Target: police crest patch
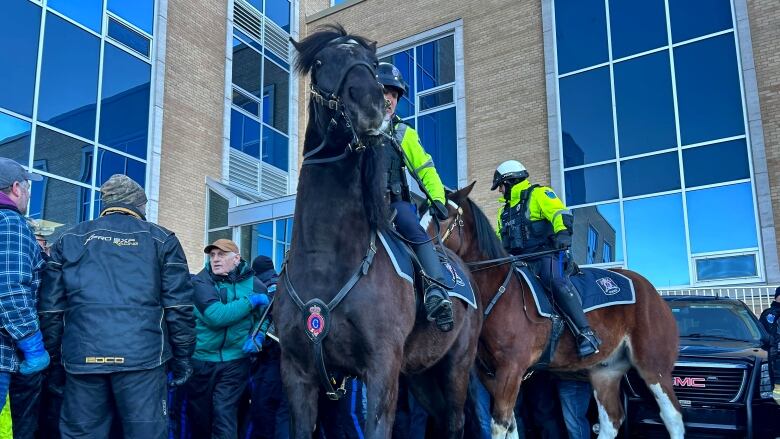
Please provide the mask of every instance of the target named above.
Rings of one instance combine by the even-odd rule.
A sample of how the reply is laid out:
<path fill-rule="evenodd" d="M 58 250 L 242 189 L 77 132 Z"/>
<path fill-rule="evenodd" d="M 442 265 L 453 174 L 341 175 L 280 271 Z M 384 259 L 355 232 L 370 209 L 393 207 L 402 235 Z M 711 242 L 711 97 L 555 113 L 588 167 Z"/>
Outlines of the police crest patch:
<path fill-rule="evenodd" d="M 318 305 L 314 305 L 309 308 L 310 313 L 307 319 L 307 329 L 314 340 L 321 334 L 324 329 L 326 323 L 324 318 L 321 313 L 321 309 Z"/>
<path fill-rule="evenodd" d="M 773 324 L 775 322 L 776 318 L 776 317 L 774 314 L 770 313 L 768 313 L 766 317 L 766 319 L 769 324 Z"/>
<path fill-rule="evenodd" d="M 615 295 L 621 291 L 620 287 L 616 284 L 614 280 L 609 277 L 603 277 L 596 280 L 596 282 L 602 291 L 606 295 Z"/>
<path fill-rule="evenodd" d="M 557 197 L 557 196 L 554 192 L 550 190 L 546 190 L 545 193 L 550 199 L 556 199 Z"/>

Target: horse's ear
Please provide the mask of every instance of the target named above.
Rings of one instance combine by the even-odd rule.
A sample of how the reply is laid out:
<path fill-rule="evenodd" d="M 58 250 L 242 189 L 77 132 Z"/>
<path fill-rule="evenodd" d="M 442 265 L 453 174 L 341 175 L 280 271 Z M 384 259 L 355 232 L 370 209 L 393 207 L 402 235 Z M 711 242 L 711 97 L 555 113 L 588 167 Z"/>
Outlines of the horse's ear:
<path fill-rule="evenodd" d="M 296 41 L 291 37 L 289 37 L 289 40 L 290 42 L 296 50 L 296 51 L 300 52 L 299 43 Z"/>
<path fill-rule="evenodd" d="M 376 53 L 377 47 L 377 43 L 376 41 L 372 41 L 369 46 L 372 51 L 372 52 Z"/>
<path fill-rule="evenodd" d="M 449 193 L 447 196 L 448 199 L 454 201 L 456 204 L 460 205 L 466 200 L 473 189 L 475 185 L 476 181 L 473 181 L 470 185 L 453 192 Z"/>

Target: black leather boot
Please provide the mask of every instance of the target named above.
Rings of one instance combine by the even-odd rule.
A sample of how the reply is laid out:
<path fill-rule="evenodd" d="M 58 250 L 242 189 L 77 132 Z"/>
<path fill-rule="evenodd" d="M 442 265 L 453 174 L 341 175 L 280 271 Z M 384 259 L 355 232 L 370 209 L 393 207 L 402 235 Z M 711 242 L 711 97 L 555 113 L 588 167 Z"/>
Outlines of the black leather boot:
<path fill-rule="evenodd" d="M 436 323 L 437 327 L 444 332 L 452 331 L 454 324 L 452 310 L 452 303 L 447 292 L 438 285 L 434 283 L 430 283 L 427 287 L 424 294 L 424 305 L 428 320 Z M 414 250 L 421 264 L 423 269 L 428 276 L 444 284 L 448 283 L 442 274 L 442 270 L 440 260 L 432 242 L 427 243 L 414 246 Z"/>
<path fill-rule="evenodd" d="M 569 318 L 576 327 L 579 333 L 575 335 L 577 340 L 578 354 L 580 358 L 583 358 L 598 353 L 601 341 L 590 327 L 583 311 L 579 295 L 567 279 L 558 281 L 553 283 L 554 295 L 556 302 L 561 309 Z"/>

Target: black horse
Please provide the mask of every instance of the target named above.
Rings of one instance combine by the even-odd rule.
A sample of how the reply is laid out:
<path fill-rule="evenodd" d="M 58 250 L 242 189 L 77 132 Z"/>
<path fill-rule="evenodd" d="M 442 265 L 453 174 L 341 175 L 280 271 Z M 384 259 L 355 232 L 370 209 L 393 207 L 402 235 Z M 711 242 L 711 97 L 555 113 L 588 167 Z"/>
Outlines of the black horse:
<path fill-rule="evenodd" d="M 377 232 L 387 228 L 387 209 L 384 197 L 383 157 L 376 148 L 385 108 L 382 88 L 375 79 L 376 44 L 347 33 L 340 25 L 330 25 L 293 44 L 298 51 L 297 72 L 311 75 L 311 97 L 304 146 L 304 162 L 299 177 L 292 243 L 279 284 L 274 311 L 282 353 L 282 376 L 290 402 L 293 438 L 310 438 L 317 421 L 319 392 L 324 389 L 333 399 L 344 393 L 338 388 L 344 376 L 357 376 L 367 384 L 366 438 L 390 438 L 394 421 L 399 373 L 408 375 L 413 393 L 435 419 L 437 437 L 461 437 L 463 426 L 463 405 L 466 397 L 469 367 L 473 364 L 481 322 L 480 313 L 464 304 L 454 305 L 455 329 L 445 334 L 418 314 L 419 306 L 411 284 L 397 276 L 390 259 L 377 238 Z"/>

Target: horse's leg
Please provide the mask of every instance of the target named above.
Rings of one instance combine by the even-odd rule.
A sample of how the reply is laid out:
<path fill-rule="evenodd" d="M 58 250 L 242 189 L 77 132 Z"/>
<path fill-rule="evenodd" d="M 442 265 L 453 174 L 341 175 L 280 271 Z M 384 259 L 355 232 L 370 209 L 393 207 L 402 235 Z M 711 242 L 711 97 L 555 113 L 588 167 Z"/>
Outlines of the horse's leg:
<path fill-rule="evenodd" d="M 290 426 L 290 438 L 301 439 L 311 439 L 316 425 L 318 404 L 318 399 L 319 385 L 314 376 L 302 373 L 297 366 L 287 367 L 284 376 L 284 387 L 286 394 L 292 396 L 288 399 L 291 423 Z"/>
<path fill-rule="evenodd" d="M 495 376 L 484 383 L 493 399 L 493 403 L 491 425 L 491 439 L 513 439 L 518 438 L 518 434 L 516 422 L 514 416 L 514 409 L 525 370 L 519 367 L 515 363 L 511 362 L 508 364 L 499 364 L 496 369 Z"/>
<path fill-rule="evenodd" d="M 389 439 L 392 434 L 392 427 L 394 422 L 396 405 L 398 393 L 398 384 L 402 354 L 388 354 L 384 355 L 380 354 L 375 355 L 376 362 L 368 370 L 366 379 L 367 399 L 366 438 L 377 439 Z"/>
<path fill-rule="evenodd" d="M 620 383 L 623 376 L 629 367 L 627 363 L 619 362 L 620 363 L 607 366 L 602 366 L 598 365 L 590 370 L 590 378 L 598 408 L 599 421 L 600 429 L 598 439 L 613 439 L 617 437 L 619 428 L 623 421 L 624 414 L 621 400 L 620 387 Z"/>
<path fill-rule="evenodd" d="M 672 386 L 672 374 L 674 359 L 666 359 L 664 355 L 655 356 L 650 354 L 651 350 L 647 349 L 637 349 L 632 345 L 633 365 L 653 395 L 660 409 L 660 416 L 666 427 L 671 439 L 683 439 L 685 431 L 680 407 Z"/>

